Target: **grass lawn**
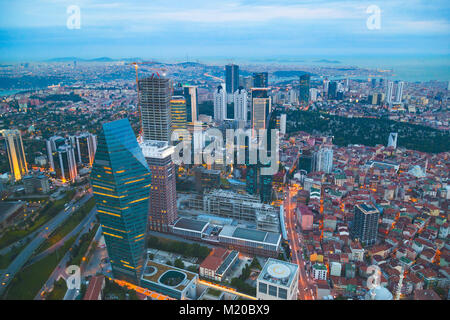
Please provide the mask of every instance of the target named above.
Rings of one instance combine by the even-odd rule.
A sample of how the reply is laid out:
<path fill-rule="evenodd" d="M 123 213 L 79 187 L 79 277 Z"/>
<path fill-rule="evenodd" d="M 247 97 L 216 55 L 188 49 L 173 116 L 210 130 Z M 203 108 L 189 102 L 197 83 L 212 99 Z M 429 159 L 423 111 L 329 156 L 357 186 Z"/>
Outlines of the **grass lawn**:
<path fill-rule="evenodd" d="M 80 244 L 76 247 L 73 249 L 72 254 L 73 258 L 71 260 L 69 264 L 74 265 L 81 265 L 82 258 L 85 256 L 87 257 L 90 254 L 86 252 L 96 233 L 98 229 L 99 225 L 97 224 L 90 232 L 83 235 L 80 240 Z"/>
<path fill-rule="evenodd" d="M 4 255 L 0 255 L 0 269 L 6 269 L 9 265 L 22 250 L 27 244 L 28 246 L 28 242 L 20 246 L 17 246 L 11 249 L 8 253 Z"/>
<path fill-rule="evenodd" d="M 94 198 L 89 199 L 84 205 L 73 214 L 60 226 L 54 231 L 48 239 L 44 241 L 35 254 L 39 254 L 52 246 L 62 239 L 68 234 L 77 226 L 81 223 L 81 222 L 87 215 L 92 209 L 95 205 L 95 201 Z"/>
<path fill-rule="evenodd" d="M 66 281 L 62 278 L 59 279 L 59 280 L 54 283 L 54 287 L 52 291 L 47 295 L 45 299 L 48 300 L 63 300 L 67 290 L 67 286 Z"/>
<path fill-rule="evenodd" d="M 18 272 L 10 284 L 6 294 L 2 299 L 11 300 L 33 300 L 36 295 L 42 287 L 66 252 L 72 245 L 76 238 L 76 236 L 74 236 L 64 244 L 64 246 L 48 256 L 32 265 Z"/>

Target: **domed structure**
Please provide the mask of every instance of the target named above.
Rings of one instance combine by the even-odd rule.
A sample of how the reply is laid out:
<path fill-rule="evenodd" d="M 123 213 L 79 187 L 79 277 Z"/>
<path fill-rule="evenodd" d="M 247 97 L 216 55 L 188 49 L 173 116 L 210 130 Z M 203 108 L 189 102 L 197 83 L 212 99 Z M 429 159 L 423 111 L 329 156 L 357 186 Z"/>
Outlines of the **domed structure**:
<path fill-rule="evenodd" d="M 377 286 L 377 287 L 370 289 L 368 293 L 366 294 L 365 299 L 366 300 L 393 300 L 393 296 L 391 292 L 387 289 L 386 288 L 381 286 Z"/>

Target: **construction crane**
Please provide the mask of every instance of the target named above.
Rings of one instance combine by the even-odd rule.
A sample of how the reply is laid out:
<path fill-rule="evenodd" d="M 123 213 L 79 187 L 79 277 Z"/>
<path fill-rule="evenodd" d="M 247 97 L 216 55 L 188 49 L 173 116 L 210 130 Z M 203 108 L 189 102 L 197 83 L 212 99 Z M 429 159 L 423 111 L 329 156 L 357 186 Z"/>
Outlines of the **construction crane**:
<path fill-rule="evenodd" d="M 139 116 L 140 131 L 140 135 L 142 135 L 143 128 L 142 127 L 142 122 L 140 106 L 139 95 L 139 86 L 138 69 L 138 65 L 151 65 L 156 63 L 158 62 L 148 61 L 144 61 L 142 62 L 132 62 L 127 64 L 129 65 L 133 65 L 135 69 L 136 77 L 137 97 L 138 112 Z M 165 75 L 166 70 L 168 69 L 162 68 L 149 68 L 151 69 L 158 70 L 164 72 L 161 74 Z M 159 78 L 160 76 L 158 72 L 157 71 L 156 73 Z"/>

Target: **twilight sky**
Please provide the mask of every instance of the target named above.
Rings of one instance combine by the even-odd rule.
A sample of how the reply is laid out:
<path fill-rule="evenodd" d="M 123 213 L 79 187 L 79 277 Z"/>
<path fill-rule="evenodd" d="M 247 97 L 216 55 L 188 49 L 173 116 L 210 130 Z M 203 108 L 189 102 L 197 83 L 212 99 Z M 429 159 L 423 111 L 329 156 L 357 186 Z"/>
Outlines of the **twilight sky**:
<path fill-rule="evenodd" d="M 328 58 L 335 56 L 394 55 L 412 54 L 421 55 L 450 55 L 450 2 L 446 0 L 283 0 L 176 0 L 110 0 L 0 0 L 0 61 L 37 60 L 73 56 L 83 58 L 92 58 L 104 56 L 115 58 L 134 57 L 184 60 L 187 55 L 192 59 L 200 58 L 225 57 L 232 59 L 260 59 L 272 57 L 295 57 L 312 56 Z M 365 12 L 370 5 L 377 5 L 381 10 L 381 29 L 369 31 L 365 22 L 371 14 Z M 69 15 L 66 11 L 70 5 L 78 5 L 81 11 L 81 29 L 68 29 L 66 23 Z"/>

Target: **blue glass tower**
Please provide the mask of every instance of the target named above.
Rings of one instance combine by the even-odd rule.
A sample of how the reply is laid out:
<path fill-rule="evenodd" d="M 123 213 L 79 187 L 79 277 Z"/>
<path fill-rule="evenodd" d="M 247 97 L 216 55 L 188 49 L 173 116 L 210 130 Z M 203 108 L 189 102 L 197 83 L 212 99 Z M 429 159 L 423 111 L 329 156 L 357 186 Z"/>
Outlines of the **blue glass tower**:
<path fill-rule="evenodd" d="M 97 216 L 100 221 L 114 277 L 137 284 L 144 262 L 144 258 L 151 177 L 149 168 L 128 120 L 122 119 L 104 124 L 101 132 L 98 137 L 97 149 L 91 175 L 91 182 L 97 207 Z"/>

